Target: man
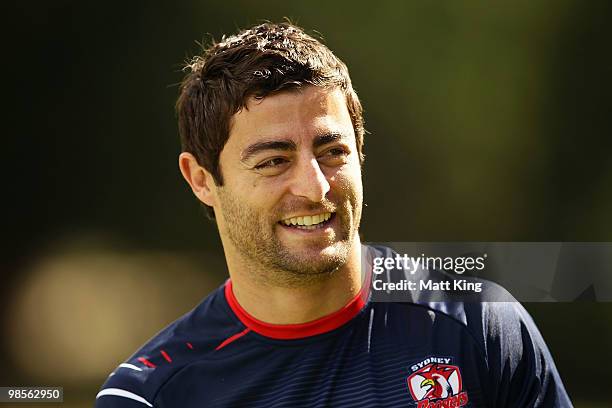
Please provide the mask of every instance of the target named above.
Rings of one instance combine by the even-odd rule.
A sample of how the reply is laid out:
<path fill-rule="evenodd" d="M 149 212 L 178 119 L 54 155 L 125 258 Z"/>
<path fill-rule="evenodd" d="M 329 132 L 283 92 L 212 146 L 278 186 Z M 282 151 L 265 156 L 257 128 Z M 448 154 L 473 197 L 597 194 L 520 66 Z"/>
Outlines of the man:
<path fill-rule="evenodd" d="M 400 407 L 566 407 L 571 405 L 547 348 L 528 314 L 516 303 L 407 302 L 401 303 L 373 303 L 370 296 L 371 262 L 374 257 L 394 257 L 390 249 L 362 246 L 358 232 L 362 206 L 363 119 L 361 105 L 353 89 L 346 66 L 326 47 L 291 24 L 262 24 L 213 45 L 191 63 L 177 105 L 183 152 L 178 160 L 181 172 L 197 198 L 207 206 L 219 229 L 231 278 L 193 310 L 157 335 L 111 374 L 97 396 L 96 407 Z"/>

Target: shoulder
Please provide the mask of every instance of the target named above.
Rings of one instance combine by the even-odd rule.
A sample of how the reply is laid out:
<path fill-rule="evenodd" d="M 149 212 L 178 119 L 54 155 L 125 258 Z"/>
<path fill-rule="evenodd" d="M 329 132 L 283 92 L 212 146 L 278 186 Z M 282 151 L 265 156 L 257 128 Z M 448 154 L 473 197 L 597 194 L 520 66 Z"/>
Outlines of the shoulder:
<path fill-rule="evenodd" d="M 240 327 L 240 323 L 227 310 L 227 305 L 224 298 L 222 286 L 209 295 L 194 309 L 163 329 L 125 361 L 118 365 L 106 380 L 96 398 L 96 408 L 127 408 L 149 406 L 151 407 L 160 388 L 176 374 L 189 365 L 209 358 L 221 342 L 232 334 Z"/>
<path fill-rule="evenodd" d="M 420 308 L 444 322 L 445 329 L 451 326 L 460 329 L 471 337 L 482 354 L 491 383 L 490 389 L 492 398 L 498 406 L 526 406 L 541 407 L 572 406 L 547 346 L 534 321 L 522 305 L 518 302 L 501 286 L 486 280 L 472 277 L 456 276 L 440 270 L 422 268 L 410 275 L 408 279 L 418 282 L 451 282 L 458 279 L 472 288 L 481 287 L 479 291 L 456 291 L 452 284 L 446 287 L 433 285 L 426 288 L 417 286 L 417 290 L 397 292 L 396 296 L 407 307 Z M 387 282 L 398 282 L 408 276 L 404 270 L 384 274 Z M 377 257 L 393 258 L 397 255 L 393 250 L 383 247 L 373 247 Z M 387 292 L 384 296 L 394 297 Z"/>
<path fill-rule="evenodd" d="M 436 314 L 448 317 L 472 332 L 482 341 L 489 334 L 498 334 L 502 331 L 513 330 L 524 321 L 534 324 L 525 310 L 508 291 L 498 284 L 481 278 L 452 273 L 434 267 L 428 269 L 418 263 L 423 256 L 404 261 L 404 256 L 387 247 L 381 246 L 367 246 L 370 262 L 377 258 L 378 271 L 374 271 L 372 290 L 372 300 L 379 302 L 399 302 L 427 309 Z M 394 260 L 385 265 L 385 260 Z M 380 281 L 374 286 L 376 280 Z"/>
<path fill-rule="evenodd" d="M 448 272 L 435 268 L 425 269 L 422 265 L 412 268 L 412 260 L 403 263 L 403 258 L 392 249 L 382 246 L 372 246 L 368 248 L 373 257 L 388 259 L 398 259 L 402 262 L 389 262 L 388 266 L 373 279 L 378 279 L 396 286 L 386 286 L 392 290 L 380 290 L 381 284 L 372 287 L 372 295 L 375 301 L 384 302 L 397 301 L 403 304 L 425 309 L 446 321 L 452 321 L 466 330 L 477 342 L 487 358 L 497 351 L 502 351 L 512 354 L 520 354 L 520 344 L 513 340 L 527 340 L 519 337 L 526 334 L 530 341 L 541 345 L 543 341 L 532 319 L 522 305 L 507 291 L 501 286 L 488 280 Z M 514 342 L 514 347 L 510 347 L 510 342 Z M 408 281 L 414 285 L 408 287 Z"/>

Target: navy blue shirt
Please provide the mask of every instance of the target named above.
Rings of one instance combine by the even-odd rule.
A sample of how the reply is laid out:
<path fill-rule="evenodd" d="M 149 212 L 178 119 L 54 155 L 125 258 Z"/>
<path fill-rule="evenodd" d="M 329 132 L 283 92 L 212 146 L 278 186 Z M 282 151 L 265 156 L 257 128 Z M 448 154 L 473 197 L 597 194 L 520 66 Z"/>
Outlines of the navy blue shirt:
<path fill-rule="evenodd" d="M 474 302 L 416 300 L 412 302 L 371 302 L 370 285 L 367 281 L 358 295 L 339 311 L 310 323 L 294 325 L 272 325 L 256 320 L 240 307 L 233 294 L 230 279 L 194 309 L 163 330 L 111 373 L 97 396 L 95 408 L 192 407 L 404 407 L 427 408 L 470 407 L 572 407 L 547 347 L 531 318 L 518 302 Z M 393 252 L 383 247 L 364 247 L 377 256 L 394 256 Z M 436 271 L 424 271 L 435 278 Z"/>

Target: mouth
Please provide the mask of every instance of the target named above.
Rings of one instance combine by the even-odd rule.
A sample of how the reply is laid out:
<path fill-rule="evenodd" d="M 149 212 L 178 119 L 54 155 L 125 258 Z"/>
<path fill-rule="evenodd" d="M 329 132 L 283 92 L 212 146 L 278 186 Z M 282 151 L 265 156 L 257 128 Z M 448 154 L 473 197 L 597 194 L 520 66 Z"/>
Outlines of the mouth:
<path fill-rule="evenodd" d="M 335 217 L 335 213 L 331 212 L 324 212 L 319 214 L 309 215 L 293 217 L 289 218 L 279 221 L 279 225 L 280 224 L 285 227 L 302 230 L 313 230 L 320 229 L 324 228 L 332 222 Z"/>

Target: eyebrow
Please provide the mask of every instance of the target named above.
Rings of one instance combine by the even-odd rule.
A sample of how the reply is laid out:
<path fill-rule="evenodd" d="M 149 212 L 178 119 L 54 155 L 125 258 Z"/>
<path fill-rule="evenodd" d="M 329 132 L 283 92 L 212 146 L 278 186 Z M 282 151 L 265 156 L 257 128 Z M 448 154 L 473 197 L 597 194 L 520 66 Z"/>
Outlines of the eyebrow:
<path fill-rule="evenodd" d="M 255 143 L 249 146 L 243 150 L 241 160 L 245 161 L 261 151 L 271 150 L 293 151 L 297 150 L 297 145 L 291 140 L 276 140 L 274 141 L 264 141 Z"/>
<path fill-rule="evenodd" d="M 329 133 L 318 136 L 314 139 L 313 144 L 313 148 L 321 147 L 321 146 L 341 140 L 344 136 L 340 133 L 339 133 L 333 132 L 335 133 Z"/>
<path fill-rule="evenodd" d="M 241 155 L 241 161 L 246 161 L 258 153 L 263 151 L 270 150 L 293 151 L 297 151 L 297 146 L 295 142 L 287 139 L 288 140 L 277 140 L 257 142 L 248 146 L 248 147 L 244 149 Z M 313 148 L 317 148 L 342 139 L 343 135 L 340 133 L 328 133 L 317 136 L 313 141 Z"/>

